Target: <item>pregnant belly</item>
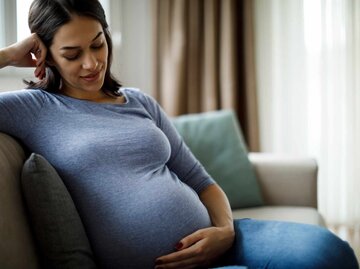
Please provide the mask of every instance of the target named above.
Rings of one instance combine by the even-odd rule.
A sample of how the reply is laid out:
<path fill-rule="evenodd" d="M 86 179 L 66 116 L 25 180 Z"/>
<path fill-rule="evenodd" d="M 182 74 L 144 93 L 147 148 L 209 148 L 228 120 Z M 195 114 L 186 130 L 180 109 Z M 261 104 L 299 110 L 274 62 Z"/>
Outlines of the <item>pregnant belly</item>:
<path fill-rule="evenodd" d="M 125 185 L 120 188 L 109 188 L 103 198 L 92 199 L 92 212 L 83 212 L 87 232 L 97 260 L 101 268 L 154 268 L 155 258 L 175 251 L 175 245 L 183 238 L 199 229 L 211 226 L 211 222 L 207 211 L 195 192 L 189 187 L 170 175 L 172 179 L 168 178 L 152 180 L 144 180 L 138 184 Z"/>

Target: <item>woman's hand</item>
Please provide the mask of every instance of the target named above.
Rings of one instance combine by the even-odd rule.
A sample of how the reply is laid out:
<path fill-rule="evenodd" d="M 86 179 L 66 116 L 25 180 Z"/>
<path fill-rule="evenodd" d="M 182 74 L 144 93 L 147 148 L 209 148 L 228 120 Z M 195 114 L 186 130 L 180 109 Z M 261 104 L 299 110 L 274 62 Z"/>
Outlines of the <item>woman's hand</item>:
<path fill-rule="evenodd" d="M 0 67 L 6 66 L 27 67 L 36 67 L 34 74 L 37 78 L 42 79 L 45 77 L 45 68 L 46 64 L 45 62 L 47 51 L 46 47 L 37 35 L 38 34 L 33 33 L 27 38 L 1 50 L 2 55 L 0 63 Z"/>
<path fill-rule="evenodd" d="M 179 268 L 183 269 L 200 267 L 209 265 L 227 251 L 232 246 L 235 236 L 232 215 L 230 205 L 225 194 L 217 184 L 212 184 L 205 188 L 200 194 L 200 199 L 205 206 L 209 213 L 213 226 L 209 228 L 201 229 L 181 240 L 176 247 L 177 251 L 168 255 L 160 257 L 156 260 L 156 269 L 165 268 Z"/>
<path fill-rule="evenodd" d="M 177 251 L 168 255 L 160 257 L 156 260 L 156 269 L 167 268 L 179 268 L 183 269 L 200 267 L 203 266 L 207 266 L 228 250 L 232 246 L 234 239 L 234 232 L 233 227 L 211 227 L 209 228 L 201 229 L 181 240 L 176 247 Z"/>

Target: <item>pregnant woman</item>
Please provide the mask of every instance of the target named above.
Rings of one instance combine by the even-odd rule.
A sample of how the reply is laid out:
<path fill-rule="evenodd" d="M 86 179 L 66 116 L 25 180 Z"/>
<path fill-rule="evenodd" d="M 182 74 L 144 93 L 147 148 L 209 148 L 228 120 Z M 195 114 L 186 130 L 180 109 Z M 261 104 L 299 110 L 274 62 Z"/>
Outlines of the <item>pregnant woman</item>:
<path fill-rule="evenodd" d="M 97 0 L 34 0 L 30 8 L 29 25 L 32 35 L 22 41 L 0 50 L 0 66 L 34 67 L 37 80 L 27 82 L 29 89 L 0 93 L 0 130 L 17 138 L 30 150 L 44 156 L 57 170 L 72 196 L 84 225 L 99 268 L 199 268 L 232 265 L 244 265 L 250 268 L 359 268 L 352 250 L 347 244 L 325 229 L 314 226 L 290 223 L 258 221 L 246 219 L 233 221 L 228 201 L 222 190 L 211 178 L 189 150 L 161 108 L 154 99 L 138 90 L 122 88 L 111 73 L 112 44 L 103 9 Z"/>

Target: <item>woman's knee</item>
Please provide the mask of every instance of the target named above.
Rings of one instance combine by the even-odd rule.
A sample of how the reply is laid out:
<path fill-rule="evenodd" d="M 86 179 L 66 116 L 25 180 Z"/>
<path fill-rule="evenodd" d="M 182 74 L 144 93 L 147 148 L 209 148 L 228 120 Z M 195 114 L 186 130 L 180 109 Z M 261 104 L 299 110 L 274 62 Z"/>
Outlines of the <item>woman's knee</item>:
<path fill-rule="evenodd" d="M 323 269 L 332 268 L 355 269 L 359 268 L 359 266 L 354 252 L 347 242 L 344 241 L 327 229 L 312 225 L 293 224 L 294 226 L 294 233 L 298 232 L 298 235 L 293 237 L 293 242 L 287 245 L 288 249 L 285 249 L 281 260 L 273 261 L 277 263 L 273 268 L 300 268 Z"/>
<path fill-rule="evenodd" d="M 309 268 L 335 268 L 354 269 L 359 268 L 359 266 L 354 252 L 350 245 L 328 230 L 327 229 L 314 226 L 313 231 L 309 232 L 313 246 L 308 249 L 303 258 L 308 257 L 308 262 Z"/>
<path fill-rule="evenodd" d="M 327 229 L 312 225 L 285 222 L 269 221 L 245 220 L 236 223 L 237 229 L 237 238 L 238 246 L 235 247 L 237 254 L 237 259 L 251 268 L 343 268 L 358 268 L 358 264 L 353 251 L 349 245 Z"/>

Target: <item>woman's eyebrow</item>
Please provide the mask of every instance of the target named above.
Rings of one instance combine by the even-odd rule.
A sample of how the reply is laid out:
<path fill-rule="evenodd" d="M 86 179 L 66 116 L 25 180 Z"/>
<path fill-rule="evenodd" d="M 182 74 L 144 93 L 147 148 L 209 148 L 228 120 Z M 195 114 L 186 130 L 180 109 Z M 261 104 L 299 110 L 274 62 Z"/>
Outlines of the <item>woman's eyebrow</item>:
<path fill-rule="evenodd" d="M 78 46 L 63 46 L 65 47 L 61 47 L 60 50 L 66 50 L 79 49 L 82 47 Z M 91 42 L 95 41 L 98 37 L 102 35 L 103 33 L 101 30 L 91 41 Z"/>

